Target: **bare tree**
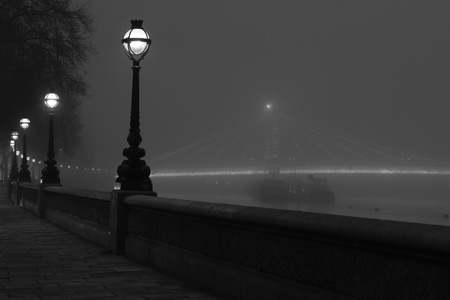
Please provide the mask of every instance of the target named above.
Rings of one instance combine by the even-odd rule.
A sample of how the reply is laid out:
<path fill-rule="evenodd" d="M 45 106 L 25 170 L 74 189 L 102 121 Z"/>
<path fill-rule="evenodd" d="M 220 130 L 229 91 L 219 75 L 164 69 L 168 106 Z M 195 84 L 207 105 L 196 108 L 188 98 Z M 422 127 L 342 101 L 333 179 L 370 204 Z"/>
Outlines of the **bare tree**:
<path fill-rule="evenodd" d="M 27 117 L 33 120 L 29 136 L 30 140 L 30 152 L 40 152 L 35 154 L 41 157 L 45 155 L 48 132 L 48 112 L 43 103 L 43 97 L 51 90 L 59 94 L 62 102 L 55 115 L 58 126 L 54 128 L 57 147 L 64 150 L 64 154 L 70 157 L 76 149 L 80 141 L 80 133 L 81 125 L 78 111 L 82 100 L 87 94 L 87 85 L 84 78 L 88 59 L 95 51 L 90 39 L 93 31 L 92 25 L 93 20 L 88 12 L 86 4 L 76 5 L 70 0 L 0 0 L 0 139 L 3 145 L 8 145 L 10 132 L 17 129 L 20 118 Z"/>

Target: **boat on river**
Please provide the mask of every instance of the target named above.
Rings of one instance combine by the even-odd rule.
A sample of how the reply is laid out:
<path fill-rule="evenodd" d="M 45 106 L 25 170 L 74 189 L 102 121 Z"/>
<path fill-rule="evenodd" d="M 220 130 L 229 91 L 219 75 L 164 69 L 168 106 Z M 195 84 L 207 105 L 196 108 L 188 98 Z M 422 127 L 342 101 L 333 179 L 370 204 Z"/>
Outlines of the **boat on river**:
<path fill-rule="evenodd" d="M 308 175 L 308 177 L 303 179 L 298 182 L 297 191 L 297 196 L 300 201 L 309 202 L 326 203 L 335 202 L 335 194 L 331 190 L 326 179 L 324 178 L 317 178 L 312 175 Z"/>

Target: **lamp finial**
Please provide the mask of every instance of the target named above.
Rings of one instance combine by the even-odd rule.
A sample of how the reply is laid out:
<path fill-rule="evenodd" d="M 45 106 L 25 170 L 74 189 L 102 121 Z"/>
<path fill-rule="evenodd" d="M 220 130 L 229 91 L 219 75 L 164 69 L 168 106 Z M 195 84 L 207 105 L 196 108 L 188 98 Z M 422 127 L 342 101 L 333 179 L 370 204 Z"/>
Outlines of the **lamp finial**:
<path fill-rule="evenodd" d="M 133 28 L 142 28 L 143 20 L 131 20 L 132 29 Z"/>

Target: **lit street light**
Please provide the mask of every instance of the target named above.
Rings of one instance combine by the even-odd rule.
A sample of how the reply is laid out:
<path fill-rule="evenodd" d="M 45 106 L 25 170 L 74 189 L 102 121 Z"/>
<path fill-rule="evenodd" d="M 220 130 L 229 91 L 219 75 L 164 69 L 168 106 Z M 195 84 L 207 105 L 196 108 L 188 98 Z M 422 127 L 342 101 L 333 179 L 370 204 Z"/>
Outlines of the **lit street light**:
<path fill-rule="evenodd" d="M 18 132 L 14 132 L 11 134 L 12 142 L 11 144 L 13 148 L 13 153 L 12 157 L 11 166 L 9 177 L 10 177 L 10 181 L 16 181 L 18 178 L 18 169 L 17 162 L 16 149 L 17 141 L 19 137 L 19 133 Z"/>
<path fill-rule="evenodd" d="M 54 114 L 53 112 L 55 108 L 59 103 L 59 96 L 54 93 L 49 93 L 45 96 L 44 101 L 45 105 L 49 108 L 50 112 L 49 133 L 49 141 L 48 145 L 47 160 L 45 161 L 46 167 L 42 170 L 41 183 L 52 184 L 60 184 L 59 171 L 56 166 L 57 162 L 54 158 L 55 156 L 54 148 L 53 125 L 53 118 Z"/>
<path fill-rule="evenodd" d="M 26 132 L 27 128 L 29 128 L 30 124 L 30 120 L 26 118 L 24 118 L 20 120 L 20 125 L 23 130 L 23 154 L 21 168 L 19 174 L 19 181 L 22 182 L 31 182 L 31 179 L 30 172 L 28 169 L 29 167 L 27 163 L 27 159 L 26 136 Z"/>
<path fill-rule="evenodd" d="M 142 140 L 140 133 L 139 108 L 139 73 L 140 69 L 139 62 L 143 59 L 147 52 L 151 43 L 148 33 L 142 27 L 143 20 L 131 20 L 131 29 L 127 31 L 122 41 L 124 47 L 127 55 L 133 62 L 133 68 L 131 110 L 129 134 L 127 138 L 129 146 L 123 150 L 123 155 L 127 157 L 117 169 L 116 189 L 124 191 L 139 191 L 152 192 L 156 197 L 156 193 L 153 192 L 153 186 L 149 177 L 151 172 L 150 168 L 141 158 L 145 156 L 145 150 L 139 147 Z"/>

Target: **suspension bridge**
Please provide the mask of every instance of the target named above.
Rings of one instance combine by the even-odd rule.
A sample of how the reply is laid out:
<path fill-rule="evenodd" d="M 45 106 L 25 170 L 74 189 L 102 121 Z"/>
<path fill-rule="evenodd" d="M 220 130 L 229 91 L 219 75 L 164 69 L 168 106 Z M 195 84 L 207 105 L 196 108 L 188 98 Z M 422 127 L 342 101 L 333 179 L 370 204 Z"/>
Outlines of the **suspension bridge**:
<path fill-rule="evenodd" d="M 372 174 L 450 174 L 450 163 L 416 155 L 384 145 L 380 145 L 344 132 L 323 123 L 313 120 L 304 114 L 288 107 L 274 107 L 267 105 L 264 109 L 258 110 L 220 130 L 204 138 L 159 156 L 148 159 L 148 163 L 152 168 L 154 177 L 192 176 L 251 175 L 305 174 L 309 173 L 322 174 L 357 173 Z"/>

